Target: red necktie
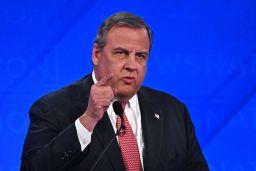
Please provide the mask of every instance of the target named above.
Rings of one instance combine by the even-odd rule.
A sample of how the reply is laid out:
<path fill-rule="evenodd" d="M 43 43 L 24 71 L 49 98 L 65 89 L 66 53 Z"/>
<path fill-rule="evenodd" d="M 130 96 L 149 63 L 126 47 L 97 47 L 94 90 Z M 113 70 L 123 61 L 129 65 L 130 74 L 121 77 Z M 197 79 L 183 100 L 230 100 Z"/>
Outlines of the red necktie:
<path fill-rule="evenodd" d="M 123 159 L 125 165 L 126 171 L 141 171 L 142 169 L 139 152 L 137 142 L 134 134 L 133 133 L 132 129 L 126 116 L 124 112 L 123 116 L 124 120 L 125 130 L 123 130 L 122 129 L 121 134 L 118 135 L 119 144 L 120 146 Z M 120 127 L 121 123 L 121 119 L 122 118 L 118 117 L 117 122 L 118 129 Z M 123 108 L 125 108 L 125 105 L 123 105 Z"/>

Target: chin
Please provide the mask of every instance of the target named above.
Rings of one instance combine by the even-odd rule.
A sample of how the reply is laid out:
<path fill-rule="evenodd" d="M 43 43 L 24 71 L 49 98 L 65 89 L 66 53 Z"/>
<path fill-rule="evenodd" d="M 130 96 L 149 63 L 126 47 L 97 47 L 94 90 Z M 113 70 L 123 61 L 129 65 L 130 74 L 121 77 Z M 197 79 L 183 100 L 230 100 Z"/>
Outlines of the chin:
<path fill-rule="evenodd" d="M 120 90 L 117 94 L 118 99 L 129 100 L 133 95 L 137 93 L 138 92 L 134 89 L 130 90 L 125 89 L 127 90 L 122 90 L 124 91 Z"/>

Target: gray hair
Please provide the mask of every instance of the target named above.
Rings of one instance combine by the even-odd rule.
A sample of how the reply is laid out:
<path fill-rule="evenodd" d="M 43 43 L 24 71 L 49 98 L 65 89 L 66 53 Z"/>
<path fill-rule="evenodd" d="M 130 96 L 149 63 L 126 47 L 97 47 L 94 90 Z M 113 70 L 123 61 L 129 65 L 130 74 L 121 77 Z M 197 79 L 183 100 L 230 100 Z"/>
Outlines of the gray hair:
<path fill-rule="evenodd" d="M 136 28 L 140 29 L 141 28 L 145 28 L 147 31 L 150 43 L 149 51 L 151 50 L 152 46 L 152 32 L 150 28 L 143 20 L 143 19 L 138 16 L 135 15 L 127 12 L 120 12 L 115 14 L 114 14 L 105 20 L 101 25 L 98 30 L 97 35 L 94 41 L 99 47 L 101 51 L 102 51 L 106 44 L 106 38 L 109 31 L 113 26 L 117 26 L 121 27 L 122 26 L 126 26 L 132 28 Z"/>

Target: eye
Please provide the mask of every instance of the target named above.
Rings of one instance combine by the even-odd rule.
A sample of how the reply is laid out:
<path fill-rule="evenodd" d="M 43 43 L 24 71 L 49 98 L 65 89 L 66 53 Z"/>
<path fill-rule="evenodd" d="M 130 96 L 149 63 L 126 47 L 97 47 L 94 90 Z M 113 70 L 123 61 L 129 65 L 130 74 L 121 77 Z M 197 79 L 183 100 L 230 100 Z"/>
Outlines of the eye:
<path fill-rule="evenodd" d="M 114 51 L 114 53 L 117 57 L 118 56 L 122 57 L 128 54 L 127 53 L 126 51 L 122 49 L 117 49 L 119 50 Z"/>
<path fill-rule="evenodd" d="M 137 59 L 140 61 L 146 61 L 147 59 L 147 54 L 145 53 L 140 53 L 136 54 Z"/>
<path fill-rule="evenodd" d="M 146 58 L 146 55 L 140 54 L 138 54 L 137 57 L 140 58 Z"/>
<path fill-rule="evenodd" d="M 124 55 L 124 51 L 117 51 L 116 54 L 120 55 Z"/>

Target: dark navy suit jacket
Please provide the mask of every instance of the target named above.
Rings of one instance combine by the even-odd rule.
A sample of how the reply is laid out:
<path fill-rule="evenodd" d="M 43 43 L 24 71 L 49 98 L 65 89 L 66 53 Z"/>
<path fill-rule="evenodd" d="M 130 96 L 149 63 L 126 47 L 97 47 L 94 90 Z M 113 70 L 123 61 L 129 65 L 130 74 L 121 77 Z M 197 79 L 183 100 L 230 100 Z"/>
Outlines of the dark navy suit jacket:
<path fill-rule="evenodd" d="M 45 96 L 40 99 L 33 104 L 30 110 L 30 123 L 26 138 L 23 147 L 21 169 L 23 171 L 67 171 L 71 170 L 78 171 L 84 171 L 89 170 L 99 155 L 103 150 L 107 144 L 115 134 L 110 121 L 106 113 L 96 126 L 93 132 L 90 144 L 82 152 L 74 123 L 77 118 L 83 114 L 87 106 L 90 90 L 93 83 L 91 75 L 89 75 L 66 87 Z M 188 112 L 184 105 L 171 95 L 142 86 L 138 92 L 138 96 L 141 113 L 141 119 L 143 132 L 144 148 L 143 162 L 145 171 L 159 171 L 163 170 L 170 171 L 209 171 L 208 167 L 197 140 L 194 128 Z M 125 170 L 119 146 L 116 139 L 109 148 L 95 168 L 96 171 L 107 170 L 111 170 L 120 171 Z M 159 119 L 154 115 L 159 114 Z"/>

